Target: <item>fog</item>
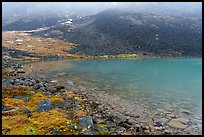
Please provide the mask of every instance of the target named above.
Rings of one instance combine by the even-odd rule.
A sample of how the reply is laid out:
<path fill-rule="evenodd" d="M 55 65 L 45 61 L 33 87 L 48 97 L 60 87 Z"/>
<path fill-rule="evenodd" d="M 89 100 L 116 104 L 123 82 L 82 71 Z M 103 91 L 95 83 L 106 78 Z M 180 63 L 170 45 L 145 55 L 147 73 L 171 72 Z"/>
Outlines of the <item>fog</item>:
<path fill-rule="evenodd" d="M 176 15 L 189 16 L 193 16 L 201 18 L 202 8 L 202 3 L 200 2 L 3 2 L 2 4 L 2 8 L 3 18 L 9 18 L 7 17 L 17 16 L 21 17 L 28 16 L 36 14 L 43 14 L 55 12 L 57 13 L 61 13 L 74 14 L 83 16 L 96 14 L 104 10 L 112 8 L 117 8 L 123 10 L 131 10 L 137 12 L 148 12 L 166 14 Z"/>

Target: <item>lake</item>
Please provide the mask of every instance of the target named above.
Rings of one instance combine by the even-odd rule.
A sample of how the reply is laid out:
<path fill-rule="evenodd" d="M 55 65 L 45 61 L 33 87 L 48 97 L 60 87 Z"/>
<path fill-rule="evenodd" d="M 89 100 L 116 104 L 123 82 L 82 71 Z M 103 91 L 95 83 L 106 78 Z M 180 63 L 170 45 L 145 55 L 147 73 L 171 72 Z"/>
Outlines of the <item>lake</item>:
<path fill-rule="evenodd" d="M 128 102 L 132 103 L 132 102 L 138 105 L 144 105 L 148 107 L 149 111 L 155 112 L 159 109 L 162 109 L 170 111 L 177 115 L 190 119 L 194 119 L 195 117 L 201 121 L 202 119 L 202 58 L 178 58 L 174 59 L 170 58 L 153 58 L 143 58 L 141 59 L 106 59 L 84 60 L 76 60 L 72 61 L 68 60 L 55 62 L 48 62 L 34 63 L 37 69 L 41 68 L 47 70 L 41 74 L 51 77 L 56 77 L 66 79 L 70 78 L 74 81 L 76 81 L 80 84 L 91 89 L 96 88 L 103 90 L 111 94 L 116 95 L 124 99 Z M 191 112 L 190 116 L 183 113 L 182 114 L 182 110 L 186 110 L 187 112 Z M 58 76 L 59 73 L 66 73 L 69 75 Z"/>

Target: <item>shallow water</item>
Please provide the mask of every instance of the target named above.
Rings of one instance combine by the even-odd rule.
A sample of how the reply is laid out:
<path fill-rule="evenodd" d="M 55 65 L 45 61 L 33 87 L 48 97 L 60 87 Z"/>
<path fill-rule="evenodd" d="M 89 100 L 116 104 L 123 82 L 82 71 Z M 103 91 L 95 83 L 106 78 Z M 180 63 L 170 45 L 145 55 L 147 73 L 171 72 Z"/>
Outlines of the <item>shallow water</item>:
<path fill-rule="evenodd" d="M 106 91 L 111 94 L 115 94 L 126 100 L 128 102 L 139 104 L 147 106 L 150 111 L 154 112 L 158 108 L 175 112 L 175 114 L 182 115 L 181 110 L 185 109 L 193 113 L 193 117 L 199 117 L 199 119 L 202 119 L 202 59 L 198 58 L 181 58 L 177 59 L 108 59 L 88 60 L 66 61 L 61 61 L 53 63 L 51 62 L 46 64 L 42 62 L 41 65 L 39 63 L 32 66 L 39 68 L 46 69 L 46 73 L 43 72 L 43 74 L 51 77 L 55 76 L 59 76 L 61 78 L 68 79 L 72 78 L 73 80 L 78 82 L 83 85 L 90 88 L 98 88 Z M 68 75 L 61 76 L 57 75 L 60 73 L 68 73 Z"/>

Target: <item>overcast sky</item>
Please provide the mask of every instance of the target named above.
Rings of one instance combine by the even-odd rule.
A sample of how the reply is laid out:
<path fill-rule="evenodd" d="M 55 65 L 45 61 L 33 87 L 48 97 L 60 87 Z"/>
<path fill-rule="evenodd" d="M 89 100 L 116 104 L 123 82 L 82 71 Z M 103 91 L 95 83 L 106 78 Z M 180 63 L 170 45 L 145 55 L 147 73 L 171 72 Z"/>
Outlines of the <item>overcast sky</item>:
<path fill-rule="evenodd" d="M 3 17 L 7 16 L 11 16 L 14 14 L 25 14 L 23 15 L 29 14 L 33 14 L 37 13 L 57 11 L 58 12 L 66 12 L 76 14 L 84 15 L 88 15 L 95 14 L 109 8 L 115 8 L 128 9 L 145 11 L 158 12 L 168 13 L 179 14 L 177 13 L 191 14 L 192 12 L 197 14 L 197 13 L 201 15 L 202 9 L 202 3 L 200 2 L 3 2 L 2 6 L 3 16 Z"/>

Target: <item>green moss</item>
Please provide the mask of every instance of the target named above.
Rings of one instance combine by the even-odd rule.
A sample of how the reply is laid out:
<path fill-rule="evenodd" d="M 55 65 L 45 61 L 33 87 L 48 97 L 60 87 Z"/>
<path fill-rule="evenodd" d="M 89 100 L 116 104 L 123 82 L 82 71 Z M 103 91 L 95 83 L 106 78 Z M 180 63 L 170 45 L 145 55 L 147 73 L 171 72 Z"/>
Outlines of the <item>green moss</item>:
<path fill-rule="evenodd" d="M 99 131 L 99 135 L 109 135 L 111 134 L 107 131 Z"/>
<path fill-rule="evenodd" d="M 101 128 L 106 128 L 108 126 L 104 124 L 98 124 L 98 127 Z"/>
<path fill-rule="evenodd" d="M 12 58 L 12 60 L 23 61 L 34 61 L 41 60 L 41 58 L 29 57 L 25 57 L 21 58 Z"/>
<path fill-rule="evenodd" d="M 105 58 L 103 59 L 108 58 L 106 59 L 111 58 L 137 58 L 140 56 L 136 54 L 120 54 L 118 55 L 108 55 L 96 56 L 82 55 L 74 55 L 72 56 L 76 59 L 98 59 L 103 58 L 101 59 Z"/>

